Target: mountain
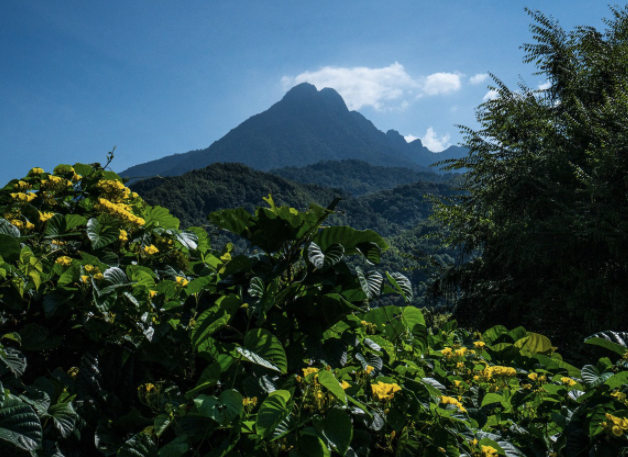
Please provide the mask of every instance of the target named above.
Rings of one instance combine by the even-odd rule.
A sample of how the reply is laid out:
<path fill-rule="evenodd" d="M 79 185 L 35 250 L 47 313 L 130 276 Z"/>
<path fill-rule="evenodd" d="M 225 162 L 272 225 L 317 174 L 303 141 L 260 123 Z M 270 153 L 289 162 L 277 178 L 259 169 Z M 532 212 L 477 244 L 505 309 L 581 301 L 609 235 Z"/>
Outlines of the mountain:
<path fill-rule="evenodd" d="M 219 162 L 239 162 L 259 170 L 267 170 L 284 167 L 299 167 L 323 161 L 335 161 L 349 159 L 358 159 L 374 165 L 402 167 L 420 170 L 439 160 L 465 155 L 466 149 L 452 147 L 438 154 L 432 153 L 418 139 L 408 144 L 398 132 L 391 130 L 385 133 L 377 129 L 371 122 L 358 112 L 349 110 L 341 96 L 334 89 L 326 88 L 319 91 L 312 84 L 302 83 L 289 90 L 282 99 L 267 110 L 248 119 L 207 148 L 169 156 L 153 161 L 131 167 L 119 174 L 126 177 L 175 176 Z"/>
<path fill-rule="evenodd" d="M 340 161 L 325 161 L 302 167 L 287 167 L 269 170 L 269 173 L 294 181 L 307 184 L 314 184 L 324 187 L 339 188 L 354 196 L 360 196 L 366 194 L 394 188 L 401 185 L 413 183 L 420 181 L 430 181 L 447 183 L 460 175 L 454 174 L 437 174 L 431 171 L 419 171 L 404 167 L 392 167 L 376 166 L 360 160 L 352 159 L 347 159 Z"/>

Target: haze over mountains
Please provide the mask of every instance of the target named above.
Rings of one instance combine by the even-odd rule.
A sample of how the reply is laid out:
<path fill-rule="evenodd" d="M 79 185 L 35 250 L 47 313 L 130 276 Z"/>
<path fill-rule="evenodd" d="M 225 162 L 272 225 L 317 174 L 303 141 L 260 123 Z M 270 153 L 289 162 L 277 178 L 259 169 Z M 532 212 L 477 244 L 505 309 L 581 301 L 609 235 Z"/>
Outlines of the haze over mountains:
<path fill-rule="evenodd" d="M 219 162 L 238 162 L 262 171 L 285 167 L 301 167 L 324 161 L 358 159 L 370 164 L 410 168 L 416 170 L 424 169 L 437 161 L 465 156 L 467 150 L 453 145 L 438 155 L 430 151 L 417 139 L 409 143 L 396 131 L 382 132 L 360 113 L 349 110 L 341 96 L 334 89 L 326 88 L 319 91 L 312 84 L 302 83 L 289 90 L 282 99 L 267 110 L 248 119 L 206 149 L 177 154 L 128 168 L 119 174 L 124 177 L 175 176 Z"/>

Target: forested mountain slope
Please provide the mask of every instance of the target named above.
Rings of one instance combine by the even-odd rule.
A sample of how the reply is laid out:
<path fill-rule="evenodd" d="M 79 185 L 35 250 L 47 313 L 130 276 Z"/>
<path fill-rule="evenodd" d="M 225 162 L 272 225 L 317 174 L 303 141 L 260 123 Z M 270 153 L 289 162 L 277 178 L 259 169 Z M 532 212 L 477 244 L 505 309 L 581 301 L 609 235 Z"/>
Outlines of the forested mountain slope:
<path fill-rule="evenodd" d="M 382 132 L 360 113 L 349 110 L 341 96 L 334 89 L 326 88 L 319 91 L 312 85 L 304 83 L 289 90 L 282 99 L 267 110 L 248 119 L 205 149 L 169 156 L 124 170 L 120 174 L 125 177 L 174 176 L 218 162 L 239 162 L 260 170 L 294 166 L 298 167 L 329 160 L 359 159 L 375 165 L 403 167 L 421 170 L 440 160 L 463 157 L 466 153 L 465 149 L 453 146 L 437 155 L 423 146 L 419 139 L 409 143 L 396 131 Z"/>

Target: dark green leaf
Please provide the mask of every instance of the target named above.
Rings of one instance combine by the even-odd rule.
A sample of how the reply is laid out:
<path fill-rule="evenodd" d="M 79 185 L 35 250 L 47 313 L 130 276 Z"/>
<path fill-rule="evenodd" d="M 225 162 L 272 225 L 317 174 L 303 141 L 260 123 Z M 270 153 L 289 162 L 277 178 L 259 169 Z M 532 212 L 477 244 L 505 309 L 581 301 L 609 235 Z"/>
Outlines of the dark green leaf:
<path fill-rule="evenodd" d="M 0 439 L 20 449 L 27 451 L 31 451 L 37 449 L 41 445 L 42 437 L 42 427 L 39 419 L 36 413 L 31 406 L 13 397 L 8 397 L 4 402 L 0 408 Z"/>
<path fill-rule="evenodd" d="M 87 235 L 92 244 L 92 248 L 96 250 L 100 249 L 117 241 L 119 237 L 120 232 L 118 228 L 108 225 L 103 224 L 93 217 L 87 224 Z"/>

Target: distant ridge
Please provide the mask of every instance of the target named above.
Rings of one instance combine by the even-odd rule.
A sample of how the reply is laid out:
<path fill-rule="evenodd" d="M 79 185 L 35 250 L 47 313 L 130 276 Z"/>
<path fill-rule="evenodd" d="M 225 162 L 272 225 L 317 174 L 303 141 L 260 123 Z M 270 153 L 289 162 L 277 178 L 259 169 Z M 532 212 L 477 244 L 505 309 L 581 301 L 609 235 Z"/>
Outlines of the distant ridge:
<path fill-rule="evenodd" d="M 375 165 L 404 167 L 419 170 L 443 159 L 460 157 L 466 154 L 466 149 L 453 146 L 439 154 L 431 153 L 418 139 L 408 144 L 398 132 L 391 130 L 385 133 L 379 130 L 367 119 L 356 111 L 349 111 L 342 97 L 334 89 L 326 88 L 319 91 L 312 84 L 302 83 L 289 90 L 282 99 L 267 110 L 246 120 L 207 148 L 169 156 L 153 161 L 131 167 L 119 173 L 123 177 L 164 176 L 175 176 L 219 162 L 238 162 L 262 171 L 290 166 L 301 167 L 322 161 L 356 159 Z"/>

